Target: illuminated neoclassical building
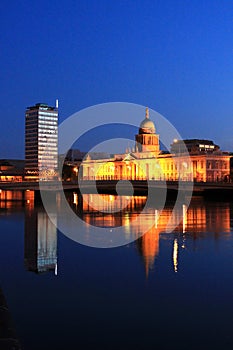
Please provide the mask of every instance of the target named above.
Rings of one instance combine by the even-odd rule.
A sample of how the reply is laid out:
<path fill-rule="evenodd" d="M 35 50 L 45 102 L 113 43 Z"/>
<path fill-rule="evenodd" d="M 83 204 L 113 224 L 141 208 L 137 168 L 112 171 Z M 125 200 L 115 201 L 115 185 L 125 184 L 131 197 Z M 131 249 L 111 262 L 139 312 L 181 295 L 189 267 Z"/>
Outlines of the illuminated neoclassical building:
<path fill-rule="evenodd" d="M 82 175 L 84 180 L 158 180 L 175 181 L 179 180 L 188 181 L 192 180 L 197 181 L 209 181 L 213 182 L 218 181 L 228 181 L 230 174 L 230 157 L 229 153 L 220 151 L 219 147 L 209 140 L 174 140 L 171 146 L 171 153 L 160 150 L 159 136 L 156 132 L 154 123 L 149 116 L 149 111 L 147 107 L 145 117 L 140 125 L 138 134 L 135 137 L 135 150 L 122 154 L 115 154 L 114 157 L 105 159 L 92 159 L 89 154 L 82 164 Z"/>

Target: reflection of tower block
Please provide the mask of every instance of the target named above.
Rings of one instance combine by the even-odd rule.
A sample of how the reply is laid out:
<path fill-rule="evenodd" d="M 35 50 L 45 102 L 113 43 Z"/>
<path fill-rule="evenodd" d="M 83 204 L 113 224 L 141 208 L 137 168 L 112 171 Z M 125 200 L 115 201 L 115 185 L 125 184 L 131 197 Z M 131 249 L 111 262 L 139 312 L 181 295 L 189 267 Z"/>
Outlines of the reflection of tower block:
<path fill-rule="evenodd" d="M 24 253 L 25 265 L 28 270 L 33 272 L 40 273 L 45 272 L 50 270 L 54 271 L 56 269 L 57 261 L 57 233 L 56 226 L 52 223 L 47 215 L 44 211 L 36 210 L 32 211 L 25 211 L 25 230 L 24 249 Z M 56 214 L 53 214 L 53 220 L 56 224 Z"/>
<path fill-rule="evenodd" d="M 136 140 L 136 148 L 137 148 L 139 152 L 151 152 L 157 154 L 155 155 L 159 154 L 160 150 L 159 143 L 159 136 L 156 132 L 155 126 L 153 122 L 149 118 L 149 112 L 147 107 L 146 112 L 146 114 L 145 119 L 141 122 L 139 130 L 139 134 L 137 134 L 135 138 Z"/>

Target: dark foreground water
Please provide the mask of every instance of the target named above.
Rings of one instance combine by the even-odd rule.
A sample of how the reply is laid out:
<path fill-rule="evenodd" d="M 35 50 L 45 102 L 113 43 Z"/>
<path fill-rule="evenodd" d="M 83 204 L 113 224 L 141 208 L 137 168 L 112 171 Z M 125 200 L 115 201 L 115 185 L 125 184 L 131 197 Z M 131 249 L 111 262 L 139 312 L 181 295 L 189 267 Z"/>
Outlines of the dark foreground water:
<path fill-rule="evenodd" d="M 145 223 L 154 219 L 154 226 L 137 240 L 125 246 L 108 249 L 93 248 L 76 243 L 57 231 L 48 219 L 41 206 L 33 205 L 33 201 L 23 204 L 19 202 L 2 202 L 0 213 L 0 281 L 1 289 L 9 308 L 15 332 L 24 350 L 50 349 L 233 349 L 233 202 L 207 202 L 200 199 L 193 201 L 178 228 L 172 233 L 164 233 L 165 225 L 172 210 L 171 206 L 165 207 L 157 221 L 155 208 L 150 208 L 142 215 L 139 227 L 135 228 L 129 224 L 134 214 L 145 202 L 145 197 L 134 197 L 134 204 L 120 214 L 103 214 L 83 205 L 81 210 L 75 197 L 69 199 L 74 211 L 81 213 L 82 219 L 99 227 L 112 227 L 117 223 L 125 226 L 125 235 L 133 234 L 132 230 L 143 232 Z M 104 201 L 108 206 L 117 199 L 112 196 L 105 196 Z M 0 330 L 4 327 L 4 320 L 0 320 Z M 88 225 L 84 225 L 89 235 Z M 1 338 L 5 333 L 0 331 Z"/>

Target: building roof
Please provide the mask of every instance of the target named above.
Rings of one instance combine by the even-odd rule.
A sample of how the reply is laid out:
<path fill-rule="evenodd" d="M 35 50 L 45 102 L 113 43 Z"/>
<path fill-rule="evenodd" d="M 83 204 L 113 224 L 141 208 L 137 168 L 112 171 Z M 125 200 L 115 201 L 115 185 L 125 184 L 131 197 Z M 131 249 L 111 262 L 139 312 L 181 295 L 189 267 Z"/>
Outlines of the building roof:
<path fill-rule="evenodd" d="M 179 142 L 184 142 L 186 144 L 197 144 L 197 145 L 201 144 L 210 145 L 214 145 L 214 142 L 212 140 L 200 139 L 185 139 L 182 141 L 183 140 L 178 140 L 178 142 L 181 141 Z"/>
<path fill-rule="evenodd" d="M 144 131 L 143 133 L 149 133 L 154 134 L 155 132 L 155 126 L 152 120 L 146 118 L 141 122 L 140 127 L 141 131 Z M 141 133 L 143 132 L 139 132 Z"/>
<path fill-rule="evenodd" d="M 38 103 L 33 106 L 27 107 L 27 110 L 36 110 L 34 109 L 39 110 L 41 108 L 43 108 L 49 110 L 57 110 L 57 108 L 55 107 L 49 106 L 48 104 L 44 103 Z"/>
<path fill-rule="evenodd" d="M 0 159 L 0 166 L 7 166 L 16 168 L 23 169 L 25 165 L 25 160 L 13 159 Z"/>

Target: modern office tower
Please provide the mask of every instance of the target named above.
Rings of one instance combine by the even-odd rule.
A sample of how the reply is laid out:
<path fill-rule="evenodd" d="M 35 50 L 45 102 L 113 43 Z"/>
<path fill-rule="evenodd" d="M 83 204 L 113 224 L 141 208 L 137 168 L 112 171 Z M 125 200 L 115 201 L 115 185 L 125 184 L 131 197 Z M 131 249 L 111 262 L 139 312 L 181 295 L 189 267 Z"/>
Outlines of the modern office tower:
<path fill-rule="evenodd" d="M 51 107 L 46 104 L 40 103 L 26 109 L 25 118 L 25 179 L 30 180 L 51 180 L 56 178 L 58 165 L 58 101 L 56 101 L 56 107 Z"/>

